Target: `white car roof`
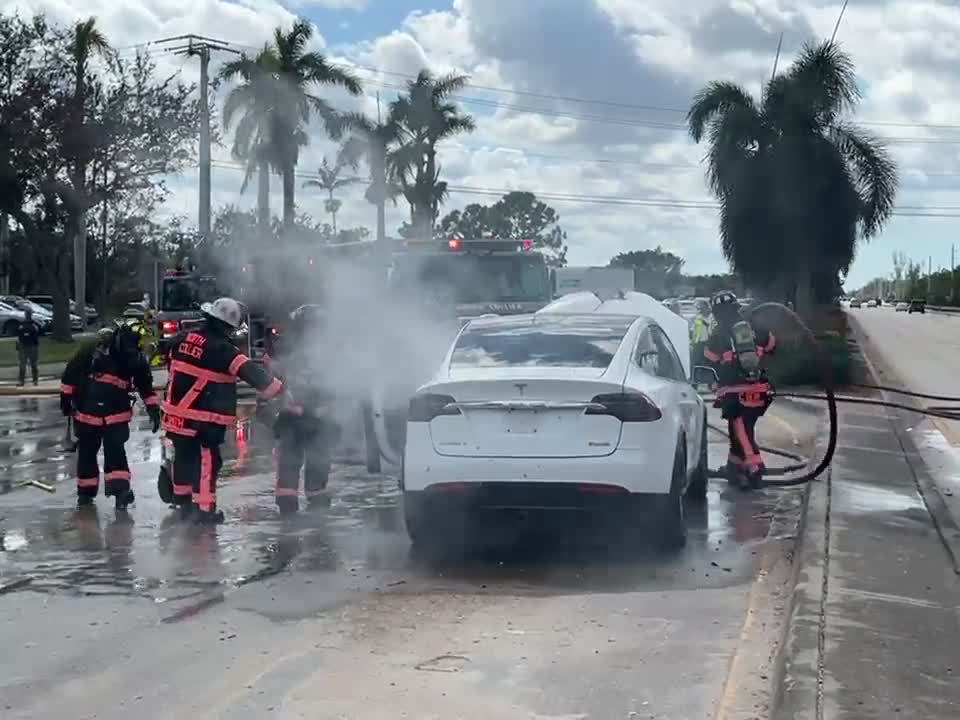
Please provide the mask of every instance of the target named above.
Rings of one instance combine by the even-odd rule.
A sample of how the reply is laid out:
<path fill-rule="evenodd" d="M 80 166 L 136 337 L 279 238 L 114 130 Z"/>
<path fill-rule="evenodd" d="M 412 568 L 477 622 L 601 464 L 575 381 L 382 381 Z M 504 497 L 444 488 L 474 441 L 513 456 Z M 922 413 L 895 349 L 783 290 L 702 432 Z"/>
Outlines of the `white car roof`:
<path fill-rule="evenodd" d="M 535 314 L 567 313 L 574 314 L 603 314 L 649 318 L 662 328 L 669 338 L 680 357 L 687 377 L 691 375 L 690 331 L 688 321 L 668 308 L 648 294 L 632 291 L 622 293 L 621 297 L 603 301 L 592 292 L 585 291 L 566 295 L 556 300 Z"/>

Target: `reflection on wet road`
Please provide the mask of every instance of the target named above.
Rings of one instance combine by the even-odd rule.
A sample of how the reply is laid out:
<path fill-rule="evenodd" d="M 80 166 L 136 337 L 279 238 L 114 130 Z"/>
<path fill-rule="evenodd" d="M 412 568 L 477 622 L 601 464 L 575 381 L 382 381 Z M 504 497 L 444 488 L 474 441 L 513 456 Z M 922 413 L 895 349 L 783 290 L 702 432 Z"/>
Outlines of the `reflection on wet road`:
<path fill-rule="evenodd" d="M 284 575 L 314 587 L 320 597 L 310 610 L 344 601 L 352 593 L 377 590 L 396 592 L 444 591 L 545 595 L 717 587 L 746 582 L 754 573 L 758 544 L 766 536 L 781 493 L 743 495 L 718 482 L 711 489 L 707 506 L 689 513 L 690 539 L 683 553 L 664 557 L 642 548 L 626 557 L 559 531 L 547 544 L 479 546 L 458 557 L 424 558 L 412 556 L 403 526 L 396 479 L 388 475 L 369 476 L 360 465 L 338 464 L 330 481 L 334 496 L 331 508 L 282 521 L 274 508 L 270 432 L 243 420 L 227 440 L 221 498 L 228 522 L 214 529 L 181 525 L 156 495 L 155 480 L 160 460 L 160 439 L 147 432 L 145 418 L 136 418 L 128 448 L 138 502 L 128 513 L 117 514 L 102 495 L 96 508 L 75 509 L 72 467 L 75 456 L 60 449 L 64 426 L 54 399 L 10 399 L 0 402 L 0 585 L 24 577 L 31 582 L 18 590 L 74 596 L 114 595 L 138 597 L 160 606 L 161 616 L 172 622 L 225 600 L 241 588 Z M 32 478 L 58 486 L 53 496 L 21 485 Z M 713 464 L 721 463 L 724 448 L 717 445 Z"/>

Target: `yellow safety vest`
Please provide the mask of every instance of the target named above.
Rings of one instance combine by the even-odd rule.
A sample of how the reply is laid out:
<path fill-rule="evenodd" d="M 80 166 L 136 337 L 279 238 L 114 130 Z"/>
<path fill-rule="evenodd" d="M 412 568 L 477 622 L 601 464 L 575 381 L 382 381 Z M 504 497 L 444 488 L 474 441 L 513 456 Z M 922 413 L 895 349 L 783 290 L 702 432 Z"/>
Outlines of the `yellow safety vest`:
<path fill-rule="evenodd" d="M 703 317 L 698 316 L 693 319 L 690 331 L 690 338 L 692 343 L 706 342 L 708 338 L 708 329 L 707 324 Z"/>

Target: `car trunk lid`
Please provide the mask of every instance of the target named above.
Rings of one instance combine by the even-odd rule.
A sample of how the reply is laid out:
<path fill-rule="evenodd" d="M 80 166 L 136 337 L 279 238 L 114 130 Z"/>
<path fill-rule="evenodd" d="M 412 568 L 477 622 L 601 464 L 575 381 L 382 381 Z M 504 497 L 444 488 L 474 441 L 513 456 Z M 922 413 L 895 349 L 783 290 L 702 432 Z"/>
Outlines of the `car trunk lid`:
<path fill-rule="evenodd" d="M 430 388 L 430 393 L 452 399 L 447 411 L 430 420 L 432 442 L 437 453 L 445 456 L 516 458 L 598 457 L 613 454 L 619 443 L 622 424 L 615 416 L 588 413 L 599 408 L 593 401 L 598 395 L 622 393 L 622 383 L 602 380 L 603 371 L 596 368 L 544 368 L 452 371 L 450 381 Z"/>

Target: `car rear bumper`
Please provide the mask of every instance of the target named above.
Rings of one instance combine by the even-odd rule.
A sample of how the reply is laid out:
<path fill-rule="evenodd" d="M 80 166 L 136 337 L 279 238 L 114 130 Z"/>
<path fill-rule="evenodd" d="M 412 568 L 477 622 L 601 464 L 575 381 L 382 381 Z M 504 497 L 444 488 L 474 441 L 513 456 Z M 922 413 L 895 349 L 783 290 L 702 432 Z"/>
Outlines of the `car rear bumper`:
<path fill-rule="evenodd" d="M 606 456 L 594 457 L 530 458 L 454 457 L 437 455 L 427 434 L 409 432 L 406 441 L 401 481 L 404 491 L 422 491 L 446 484 L 483 485 L 498 489 L 510 497 L 509 485 L 548 489 L 584 486 L 605 486 L 622 489 L 625 493 L 654 494 L 667 494 L 670 489 L 674 455 L 674 447 L 643 450 L 621 448 Z"/>
<path fill-rule="evenodd" d="M 455 483 L 431 486 L 428 490 L 403 492 L 405 506 L 434 519 L 449 513 L 485 513 L 520 512 L 528 514 L 551 513 L 568 513 L 572 514 L 595 513 L 606 515 L 619 512 L 633 513 L 642 510 L 656 510 L 665 495 L 627 492 L 621 488 L 593 485 L 602 491 L 590 491 L 590 485 L 579 485 L 564 483 L 484 482 L 480 483 Z"/>

